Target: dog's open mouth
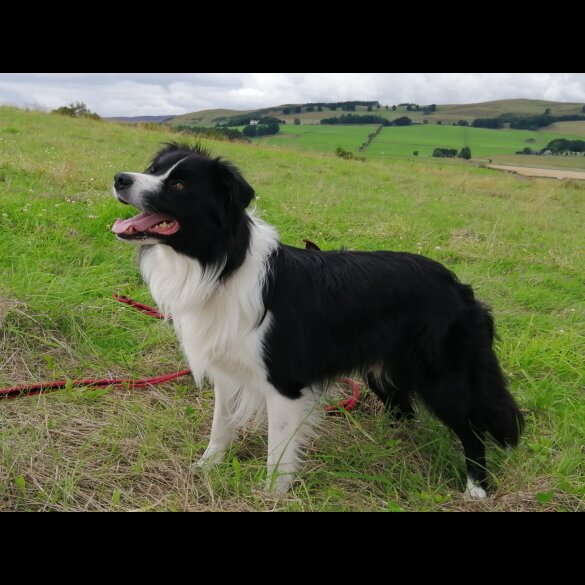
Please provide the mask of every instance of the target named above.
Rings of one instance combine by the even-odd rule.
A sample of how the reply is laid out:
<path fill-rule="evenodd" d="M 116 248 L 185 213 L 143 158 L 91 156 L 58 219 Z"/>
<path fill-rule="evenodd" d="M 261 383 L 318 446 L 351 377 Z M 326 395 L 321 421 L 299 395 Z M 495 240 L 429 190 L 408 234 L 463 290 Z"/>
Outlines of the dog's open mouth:
<path fill-rule="evenodd" d="M 118 236 L 124 238 L 146 238 L 152 236 L 168 236 L 174 234 L 179 230 L 180 226 L 179 222 L 174 218 L 168 215 L 157 213 L 143 213 L 125 220 L 118 219 L 112 227 L 112 231 Z"/>

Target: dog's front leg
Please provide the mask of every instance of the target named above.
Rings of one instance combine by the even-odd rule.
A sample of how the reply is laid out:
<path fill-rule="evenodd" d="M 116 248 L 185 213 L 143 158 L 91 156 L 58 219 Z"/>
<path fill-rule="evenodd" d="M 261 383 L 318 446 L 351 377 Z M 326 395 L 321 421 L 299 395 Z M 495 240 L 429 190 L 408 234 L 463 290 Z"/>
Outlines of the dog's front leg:
<path fill-rule="evenodd" d="M 295 474 L 299 465 L 300 456 L 299 452 L 309 435 L 318 414 L 314 395 L 310 389 L 305 390 L 300 398 L 290 400 L 272 388 L 267 397 L 268 431 L 267 488 L 280 493 L 285 493 L 290 487 L 295 478 Z"/>
<path fill-rule="evenodd" d="M 228 377 L 216 372 L 212 374 L 214 385 L 214 391 L 215 399 L 213 420 L 209 443 L 201 458 L 197 461 L 196 465 L 200 467 L 212 465 L 221 462 L 230 446 L 237 435 L 237 421 L 233 420 L 234 402 L 239 389 L 237 382 Z"/>

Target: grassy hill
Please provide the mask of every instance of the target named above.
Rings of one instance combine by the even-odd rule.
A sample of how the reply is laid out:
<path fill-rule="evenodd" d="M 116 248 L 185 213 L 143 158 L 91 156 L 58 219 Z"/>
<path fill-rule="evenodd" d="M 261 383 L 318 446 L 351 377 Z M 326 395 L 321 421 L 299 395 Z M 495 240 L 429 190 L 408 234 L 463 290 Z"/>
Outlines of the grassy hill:
<path fill-rule="evenodd" d="M 395 156 L 411 156 L 416 149 L 421 157 L 431 157 L 433 150 L 438 147 L 453 148 L 459 150 L 465 146 L 470 147 L 474 160 L 492 158 L 501 155 L 513 155 L 527 146 L 538 151 L 555 138 L 580 138 L 564 133 L 559 133 L 513 130 L 494 130 L 478 128 L 429 124 L 404 127 L 384 127 L 378 135 L 362 154 L 368 157 L 387 158 Z M 333 126 L 325 125 L 283 125 L 278 134 L 253 139 L 258 143 L 304 150 L 312 150 L 333 153 L 338 146 L 355 153 L 377 126 L 365 125 Z M 546 162 L 552 164 L 566 165 L 565 157 L 538 157 L 538 162 Z M 585 157 L 570 157 L 572 167 L 579 169 L 585 169 Z M 521 164 L 525 164 L 527 158 L 519 155 L 513 157 Z"/>
<path fill-rule="evenodd" d="M 585 378 L 585 310 L 583 300 L 585 192 L 581 181 L 526 180 L 463 163 L 422 158 L 373 158 L 364 163 L 338 159 L 333 154 L 249 144 L 205 141 L 213 152 L 235 162 L 257 191 L 259 213 L 278 228 L 284 241 L 298 246 L 306 236 L 326 249 L 337 247 L 418 251 L 448 265 L 492 307 L 498 327 L 497 353 L 528 421 L 521 447 L 508 454 L 492 447 L 488 452 L 496 496 L 480 502 L 467 502 L 462 495 L 464 464 L 452 435 L 420 407 L 414 421 L 391 425 L 381 415 L 380 406 L 365 389 L 358 411 L 325 421 L 295 490 L 281 502 L 262 491 L 266 438 L 260 431 L 246 433 L 246 440 L 237 443 L 227 461 L 208 474 L 189 466 L 205 448 L 212 414 L 212 388 L 195 388 L 190 380 L 142 390 L 74 390 L 0 402 L 0 511 L 20 510 L 584 510 Z M 109 229 L 116 218 L 134 213 L 110 196 L 113 174 L 122 170 L 141 171 L 159 144 L 176 136 L 170 133 L 0 107 L 0 386 L 62 378 L 152 375 L 180 370 L 186 365 L 172 328 L 111 300 L 115 291 L 152 304 L 135 264 L 135 249 L 114 239 Z"/>
<path fill-rule="evenodd" d="M 544 132 L 548 132 L 557 134 L 565 136 L 566 135 L 571 135 L 582 139 L 585 135 L 585 121 L 574 121 L 570 122 L 558 122 L 551 125 L 547 127 L 542 130 Z"/>
<path fill-rule="evenodd" d="M 390 103 L 388 111 L 383 104 L 380 109 L 373 108 L 372 112 L 368 112 L 366 106 L 356 106 L 355 114 L 362 114 L 371 113 L 391 120 L 405 115 L 409 117 L 415 122 L 422 122 L 425 118 L 431 123 L 435 123 L 439 120 L 446 124 L 463 120 L 470 122 L 479 117 L 495 117 L 503 113 L 534 114 L 540 114 L 550 107 L 552 115 L 573 114 L 581 114 L 583 104 L 524 99 L 510 99 L 470 104 L 446 104 L 437 106 L 437 111 L 426 116 L 420 111 L 407 111 L 406 106 L 397 106 L 396 111 L 392 111 Z M 252 113 L 256 110 L 223 110 L 219 109 L 195 112 L 176 117 L 168 123 L 171 127 L 183 124 L 189 124 L 203 126 L 212 126 L 230 117 Z M 284 107 L 295 108 L 295 103 L 256 111 L 268 116 L 273 116 L 284 120 L 289 124 L 293 124 L 295 118 L 299 118 L 302 124 L 319 124 L 322 118 L 338 116 L 345 113 L 338 109 L 334 111 L 324 108 L 322 112 L 315 111 L 307 112 L 306 107 L 302 105 L 302 112 L 285 115 L 282 111 Z M 427 104 L 418 104 L 422 106 Z"/>
<path fill-rule="evenodd" d="M 171 127 L 176 127 L 182 125 L 188 125 L 208 127 L 213 127 L 219 122 L 223 121 L 228 118 L 233 116 L 242 115 L 253 112 L 255 110 L 240 110 L 218 109 L 213 109 L 211 110 L 203 110 L 198 112 L 194 112 L 176 116 L 171 120 L 167 122 L 167 125 Z"/>

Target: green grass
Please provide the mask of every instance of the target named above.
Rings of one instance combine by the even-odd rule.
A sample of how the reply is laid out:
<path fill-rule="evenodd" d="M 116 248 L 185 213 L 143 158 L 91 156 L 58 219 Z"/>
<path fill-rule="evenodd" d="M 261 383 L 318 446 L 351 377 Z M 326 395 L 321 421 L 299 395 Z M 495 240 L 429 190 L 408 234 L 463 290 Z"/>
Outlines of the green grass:
<path fill-rule="evenodd" d="M 470 146 L 473 158 L 485 158 L 503 154 L 511 155 L 527 146 L 533 149 L 541 149 L 555 138 L 575 138 L 568 135 L 516 130 L 494 130 L 466 127 L 428 124 L 404 127 L 385 127 L 362 154 L 371 157 L 388 158 L 398 156 L 411 156 L 414 151 L 418 150 L 419 156 L 430 157 L 436 147 L 454 148 L 459 150 L 464 146 Z M 304 150 L 312 150 L 333 153 L 338 146 L 357 153 L 359 147 L 367 140 L 367 136 L 378 126 L 363 125 L 332 126 L 324 125 L 287 125 L 282 126 L 279 134 L 253 139 L 259 143 Z M 547 157 L 553 163 L 561 157 Z"/>
<path fill-rule="evenodd" d="M 274 135 L 253 139 L 257 143 L 274 146 L 282 146 L 304 150 L 318 151 L 332 153 L 340 146 L 346 150 L 357 152 L 358 148 L 366 141 L 369 134 L 374 131 L 378 126 L 370 125 L 340 126 L 288 125 L 280 126 L 280 132 Z"/>
<path fill-rule="evenodd" d="M 481 502 L 468 502 L 462 497 L 463 458 L 453 436 L 421 408 L 414 422 L 390 425 L 380 413 L 380 406 L 366 390 L 360 408 L 349 416 L 326 420 L 310 452 L 298 486 L 282 501 L 262 490 L 266 444 L 264 433 L 250 430 L 235 446 L 226 463 L 207 474 L 189 466 L 204 449 L 212 415 L 212 389 L 194 388 L 189 380 L 145 390 L 65 390 L 47 396 L 0 401 L 0 510 L 583 510 L 585 494 L 582 448 L 585 443 L 584 381 L 585 309 L 583 304 L 584 238 L 582 226 L 585 192 L 581 181 L 528 180 L 455 162 L 396 158 L 358 162 L 341 160 L 332 155 L 266 146 L 207 142 L 212 151 L 235 162 L 257 191 L 259 212 L 279 229 L 284 242 L 299 245 L 305 236 L 322 246 L 419 251 L 448 265 L 493 308 L 499 331 L 497 351 L 528 422 L 521 446 L 510 453 L 488 449 L 496 496 Z M 185 363 L 171 327 L 131 310 L 111 299 L 112 292 L 124 293 L 148 303 L 153 301 L 139 278 L 132 247 L 116 241 L 108 230 L 116 217 L 132 214 L 109 194 L 114 172 L 142 169 L 159 143 L 173 136 L 167 133 L 1 108 L 0 119 L 0 386 L 66 377 L 116 375 L 145 376 L 182 369 Z"/>
<path fill-rule="evenodd" d="M 420 156 L 431 156 L 433 151 L 437 147 L 454 148 L 458 150 L 465 146 L 470 147 L 473 157 L 487 157 L 499 154 L 512 154 L 528 146 L 532 149 L 539 150 L 543 148 L 553 139 L 569 136 L 532 131 L 510 130 L 496 130 L 467 127 L 438 125 L 419 125 L 406 127 L 384 127 L 381 132 L 367 149 L 365 153 L 369 156 L 411 155 L 414 150 L 418 150 Z"/>
<path fill-rule="evenodd" d="M 175 127 L 181 125 L 190 125 L 206 127 L 213 127 L 220 121 L 226 118 L 253 112 L 255 110 L 240 110 L 218 109 L 214 109 L 210 110 L 204 110 L 176 116 L 165 124 L 172 127 Z"/>

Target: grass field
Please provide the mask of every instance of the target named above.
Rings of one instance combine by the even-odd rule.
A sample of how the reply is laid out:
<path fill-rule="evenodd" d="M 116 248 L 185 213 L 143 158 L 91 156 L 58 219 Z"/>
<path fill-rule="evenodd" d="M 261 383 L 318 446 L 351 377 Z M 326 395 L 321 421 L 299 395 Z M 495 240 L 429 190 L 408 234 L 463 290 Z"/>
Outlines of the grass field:
<path fill-rule="evenodd" d="M 387 158 L 397 156 L 411 156 L 416 149 L 421 157 L 430 157 L 436 147 L 454 148 L 458 150 L 465 146 L 469 146 L 474 158 L 485 158 L 502 154 L 511 155 L 527 146 L 533 149 L 541 149 L 553 139 L 563 137 L 571 139 L 570 135 L 516 130 L 495 130 L 456 126 L 436 125 L 418 125 L 406 127 L 385 127 L 362 154 L 371 157 Z M 257 143 L 333 153 L 338 146 L 357 153 L 359 146 L 367 140 L 367 136 L 376 129 L 376 126 L 334 126 L 290 125 L 282 125 L 279 134 L 254 139 Z M 554 163 L 557 159 L 566 157 L 547 157 Z"/>
<path fill-rule="evenodd" d="M 464 469 L 461 451 L 448 431 L 421 408 L 414 421 L 390 426 L 380 413 L 380 407 L 366 390 L 360 407 L 352 415 L 325 420 L 320 437 L 312 445 L 299 484 L 280 502 L 261 489 L 266 443 L 263 432 L 248 432 L 245 441 L 238 442 L 227 462 L 208 474 L 189 466 L 204 449 L 212 415 L 212 389 L 194 387 L 189 380 L 145 390 L 65 390 L 51 395 L 0 401 L 0 510 L 583 510 L 585 501 L 584 458 L 585 308 L 583 302 L 585 188 L 581 181 L 527 180 L 489 170 L 428 159 L 372 159 L 363 164 L 316 152 L 208 141 L 213 152 L 234 161 L 258 192 L 258 208 L 265 219 L 278 226 L 284 242 L 299 245 L 305 236 L 326 248 L 388 249 L 418 251 L 448 265 L 493 308 L 499 332 L 497 351 L 528 422 L 521 446 L 510 454 L 492 448 L 488 450 L 495 495 L 482 502 L 465 501 L 461 493 Z M 171 328 L 111 300 L 112 292 L 124 293 L 148 303 L 152 302 L 138 275 L 132 247 L 117 241 L 109 231 L 115 218 L 133 214 L 109 195 L 114 172 L 142 169 L 159 143 L 172 137 L 167 133 L 1 108 L 0 121 L 0 386 L 66 377 L 118 375 L 143 376 L 183 369 L 185 363 Z"/>
<path fill-rule="evenodd" d="M 474 157 L 474 162 L 487 163 L 491 160 L 493 164 L 533 167 L 534 168 L 554 169 L 582 171 L 585 170 L 585 156 L 549 156 L 527 155 L 519 155 L 499 154 L 497 155 L 490 155 L 490 157 Z"/>
<path fill-rule="evenodd" d="M 549 132 L 557 134 L 565 135 L 565 134 L 574 136 L 581 139 L 585 136 L 585 121 L 575 121 L 573 122 L 558 122 L 551 125 L 543 129 L 543 132 Z"/>
<path fill-rule="evenodd" d="M 274 146 L 282 146 L 304 150 L 333 153 L 338 146 L 356 153 L 359 147 L 367 140 L 369 133 L 374 132 L 377 126 L 371 125 L 340 126 L 288 125 L 280 126 L 280 132 L 277 134 L 254 139 L 257 143 Z"/>

